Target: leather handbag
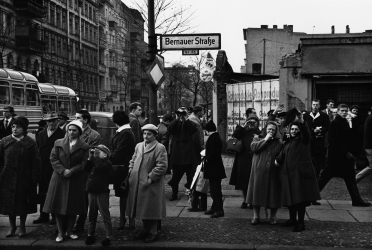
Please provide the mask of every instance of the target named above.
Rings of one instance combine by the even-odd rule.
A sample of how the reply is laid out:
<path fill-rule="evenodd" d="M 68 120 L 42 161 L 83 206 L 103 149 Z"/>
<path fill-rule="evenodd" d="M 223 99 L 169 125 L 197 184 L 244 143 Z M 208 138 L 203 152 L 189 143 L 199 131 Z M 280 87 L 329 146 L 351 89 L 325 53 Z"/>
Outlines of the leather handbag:
<path fill-rule="evenodd" d="M 124 190 L 128 190 L 129 188 L 129 180 L 130 174 L 128 174 L 125 180 L 120 184 L 120 188 Z"/>
<path fill-rule="evenodd" d="M 243 151 L 243 144 L 241 140 L 234 138 L 229 139 L 226 143 L 227 143 L 226 147 L 226 151 L 232 152 L 239 153 Z"/>
<path fill-rule="evenodd" d="M 209 180 L 204 178 L 204 163 L 203 161 L 203 166 L 200 172 L 199 173 L 198 177 L 196 181 L 196 185 L 195 190 L 199 192 L 207 194 L 209 190 Z"/>

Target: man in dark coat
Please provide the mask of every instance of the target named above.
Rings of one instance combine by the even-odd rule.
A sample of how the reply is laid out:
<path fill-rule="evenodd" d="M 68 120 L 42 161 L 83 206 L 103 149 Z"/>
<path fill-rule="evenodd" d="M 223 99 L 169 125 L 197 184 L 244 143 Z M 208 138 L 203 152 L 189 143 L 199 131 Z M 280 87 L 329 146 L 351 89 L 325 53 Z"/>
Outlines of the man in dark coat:
<path fill-rule="evenodd" d="M 68 123 L 69 118 L 65 112 L 60 112 L 58 113 L 59 121 L 59 127 L 66 132 L 66 126 Z"/>
<path fill-rule="evenodd" d="M 142 142 L 143 140 L 142 136 L 141 127 L 140 123 L 138 119 L 141 115 L 142 111 L 142 107 L 140 103 L 135 102 L 135 103 L 130 104 L 129 108 L 130 110 L 129 118 L 130 122 L 130 126 L 135 137 L 135 140 L 136 144 Z"/>
<path fill-rule="evenodd" d="M 39 151 L 41 156 L 42 168 L 42 177 L 39 183 L 39 192 L 38 190 L 40 196 L 46 195 L 49 185 L 50 180 L 52 176 L 54 170 L 51 164 L 50 159 L 50 155 L 54 146 L 56 140 L 64 138 L 66 132 L 58 126 L 59 118 L 56 113 L 46 114 L 43 119 L 47 124 L 47 129 L 42 130 L 38 135 L 37 139 L 37 143 Z M 33 224 L 37 224 L 47 222 L 49 221 L 49 214 L 42 212 L 44 206 L 45 198 L 44 196 L 40 206 L 40 214 L 39 218 L 33 221 Z M 51 224 L 55 224 L 55 219 L 53 214 Z"/>
<path fill-rule="evenodd" d="M 304 114 L 304 120 L 307 124 L 311 133 L 310 148 L 313 166 L 314 166 L 317 178 L 319 178 L 320 172 L 324 167 L 326 159 L 326 154 L 325 135 L 328 131 L 329 125 L 330 123 L 329 118 L 325 112 L 319 112 L 320 105 L 320 101 L 315 98 L 312 102 L 312 110 Z"/>
<path fill-rule="evenodd" d="M 329 129 L 329 138 L 328 157 L 327 164 L 318 181 L 318 184 L 320 192 L 324 188 L 331 178 L 336 177 L 340 177 L 344 179 L 347 188 L 351 197 L 353 206 L 359 206 L 364 207 L 372 205 L 368 202 L 364 202 L 360 196 L 358 188 L 355 180 L 354 161 L 354 156 L 350 152 L 352 151 L 351 146 L 352 146 L 351 139 L 351 133 L 349 125 L 346 119 L 348 112 L 348 107 L 345 103 L 338 106 L 338 114 L 331 123 Z"/>
<path fill-rule="evenodd" d="M 333 113 L 332 109 L 334 108 L 335 101 L 331 99 L 328 99 L 326 103 L 326 106 L 327 108 L 323 110 L 321 110 L 321 112 L 326 113 L 329 118 L 330 121 L 334 120 L 333 119 Z"/>
<path fill-rule="evenodd" d="M 195 171 L 193 167 L 198 161 L 199 155 L 196 155 L 196 152 L 202 151 L 194 148 L 201 145 L 193 141 L 193 136 L 196 131 L 197 133 L 197 129 L 190 120 L 186 119 L 187 111 L 186 107 L 181 107 L 176 111 L 177 117 L 169 126 L 168 129 L 169 134 L 172 136 L 172 141 L 170 150 L 171 152 L 171 157 L 170 161 L 172 165 L 173 174 L 172 178 L 168 183 L 172 188 L 173 194 L 169 200 L 172 201 L 177 199 L 178 191 L 178 186 L 180 181 L 185 173 L 187 177 L 187 182 L 185 186 L 188 190 L 190 188 Z"/>
<path fill-rule="evenodd" d="M 4 119 L 0 121 L 0 139 L 1 139 L 13 133 L 11 128 L 12 122 L 14 119 L 13 117 L 14 113 L 14 108 L 11 106 L 6 106 L 3 111 L 4 117 Z"/>
<path fill-rule="evenodd" d="M 370 114 L 367 118 L 364 125 L 364 131 L 363 146 L 369 165 L 361 171 L 356 175 L 356 181 L 357 183 L 367 176 L 371 174 L 372 174 L 372 115 Z"/>
<path fill-rule="evenodd" d="M 171 122 L 172 122 L 173 118 L 171 114 L 165 114 L 163 117 L 162 121 L 158 126 L 158 133 L 157 138 L 158 142 L 162 144 L 166 147 L 168 157 L 168 161 L 169 163 L 170 156 L 170 152 L 169 148 L 170 138 L 168 131 L 168 127 Z M 167 173 L 168 174 L 172 173 L 171 172 L 171 164 L 168 164 Z"/>
<path fill-rule="evenodd" d="M 120 215 L 119 230 L 123 230 L 126 222 L 125 214 L 127 201 L 128 197 L 128 192 L 120 188 L 120 184 L 127 178 L 128 172 L 129 163 L 134 153 L 136 144 L 135 137 L 131 128 L 129 124 L 129 118 L 124 111 L 119 110 L 114 112 L 113 116 L 113 120 L 116 125 L 118 129 L 116 133 L 112 139 L 110 147 L 112 153 L 110 157 L 110 160 L 113 166 L 114 171 L 113 173 L 114 177 L 112 181 L 113 181 L 115 192 L 115 196 L 120 197 L 119 206 Z M 130 226 L 134 226 L 133 221 L 131 217 L 129 222 Z"/>

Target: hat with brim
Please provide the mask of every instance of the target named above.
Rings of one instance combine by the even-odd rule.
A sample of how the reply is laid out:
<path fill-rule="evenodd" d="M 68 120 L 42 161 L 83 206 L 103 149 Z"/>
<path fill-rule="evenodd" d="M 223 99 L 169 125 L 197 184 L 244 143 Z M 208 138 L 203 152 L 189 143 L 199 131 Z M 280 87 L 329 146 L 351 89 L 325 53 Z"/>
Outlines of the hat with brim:
<path fill-rule="evenodd" d="M 277 114 L 277 116 L 278 118 L 283 117 L 285 117 L 287 113 L 288 112 L 281 112 Z"/>
<path fill-rule="evenodd" d="M 52 120 L 59 119 L 59 117 L 54 111 L 53 113 L 49 113 L 45 115 L 44 114 L 43 120 L 48 121 Z"/>
<path fill-rule="evenodd" d="M 71 125 L 73 125 L 77 127 L 81 136 L 82 132 L 83 134 L 83 126 L 82 122 L 78 120 L 73 120 L 75 121 L 71 121 L 66 127 L 67 127 L 67 131 Z"/>
<path fill-rule="evenodd" d="M 104 152 L 104 154 L 105 152 L 107 156 L 110 157 L 111 153 L 110 151 L 105 145 L 101 144 L 100 145 L 92 147 L 92 148 L 96 148 Z"/>
<path fill-rule="evenodd" d="M 151 124 L 147 124 L 143 126 L 141 130 L 143 131 L 148 130 L 154 132 L 156 134 L 158 134 L 158 129 L 155 125 Z"/>
<path fill-rule="evenodd" d="M 65 121 L 69 120 L 69 118 L 65 112 L 59 112 L 58 115 L 59 118 L 62 119 L 67 120 Z"/>
<path fill-rule="evenodd" d="M 250 114 L 247 120 L 247 121 L 252 119 L 256 121 L 257 122 L 259 122 L 259 118 L 256 116 L 258 115 L 252 114 L 251 115 Z"/>

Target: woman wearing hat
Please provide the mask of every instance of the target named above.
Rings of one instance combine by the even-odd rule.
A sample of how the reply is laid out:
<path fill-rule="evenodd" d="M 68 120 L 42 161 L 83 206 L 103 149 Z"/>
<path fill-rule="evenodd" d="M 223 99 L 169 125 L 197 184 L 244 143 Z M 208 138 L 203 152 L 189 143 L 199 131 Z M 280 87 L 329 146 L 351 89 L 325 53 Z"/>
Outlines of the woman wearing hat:
<path fill-rule="evenodd" d="M 245 202 L 248 188 L 248 184 L 250 177 L 252 161 L 253 153 L 250 146 L 255 135 L 257 135 L 262 132 L 258 129 L 259 121 L 258 117 L 254 114 L 250 114 L 248 117 L 246 122 L 243 127 L 238 124 L 233 134 L 233 137 L 241 140 L 243 144 L 243 149 L 241 153 L 236 153 L 234 161 L 229 184 L 234 185 L 236 190 L 242 190 L 243 194 L 243 202 L 240 208 L 247 208 L 247 203 Z M 248 113 L 249 108 L 246 112 Z"/>
<path fill-rule="evenodd" d="M 80 139 L 79 138 L 82 133 L 82 123 L 77 120 L 70 122 L 67 126 L 67 136 L 64 138 L 56 141 L 50 157 L 54 171 L 50 183 L 44 207 L 43 212 L 56 214 L 58 233 L 56 240 L 56 242 L 63 242 L 63 235 L 75 240 L 79 236 L 72 234 L 73 226 L 77 215 L 86 213 L 84 194 L 84 185 L 83 170 L 82 168 L 89 156 L 89 146 Z M 67 215 L 67 225 L 63 225 L 64 220 L 63 215 Z M 68 228 L 66 232 L 64 232 L 64 228 Z"/>
<path fill-rule="evenodd" d="M 151 124 L 148 124 L 142 127 L 144 142 L 139 143 L 136 145 L 135 152 L 130 162 L 129 171 L 130 175 L 129 180 L 129 194 L 126 214 L 131 218 L 141 219 L 143 222 L 143 229 L 141 233 L 134 238 L 138 239 L 143 239 L 148 243 L 158 240 L 157 226 L 160 220 L 166 217 L 165 187 L 164 178 L 167 168 L 167 152 L 164 146 L 156 141 L 156 136 L 158 132 L 157 127 Z"/>
<path fill-rule="evenodd" d="M 27 118 L 23 117 L 19 117 L 13 121 L 11 126 L 12 130 L 12 134 L 3 138 L 0 143 L 0 214 L 9 215 L 10 228 L 5 237 L 10 237 L 15 236 L 16 230 L 16 216 L 20 216 L 20 228 L 17 233 L 21 237 L 26 234 L 25 222 L 28 214 L 37 212 L 37 204 L 30 202 L 30 196 L 36 194 L 36 183 L 40 180 L 41 174 L 41 162 L 39 153 L 35 141 L 27 135 L 27 129 L 29 122 Z"/>

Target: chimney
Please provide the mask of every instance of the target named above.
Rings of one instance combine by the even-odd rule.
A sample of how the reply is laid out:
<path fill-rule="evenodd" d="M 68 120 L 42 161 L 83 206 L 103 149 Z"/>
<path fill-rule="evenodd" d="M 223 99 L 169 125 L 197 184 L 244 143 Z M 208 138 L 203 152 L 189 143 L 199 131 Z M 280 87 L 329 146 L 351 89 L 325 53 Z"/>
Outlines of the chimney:
<path fill-rule="evenodd" d="M 268 25 L 261 25 L 261 28 L 264 29 L 268 29 Z"/>
<path fill-rule="evenodd" d="M 285 29 L 287 29 L 287 25 L 283 25 L 283 29 L 287 30 Z"/>
<path fill-rule="evenodd" d="M 346 32 L 347 34 L 350 33 L 350 29 L 348 24 L 346 27 Z"/>
<path fill-rule="evenodd" d="M 335 27 L 333 25 L 331 28 L 331 34 L 335 34 Z"/>
<path fill-rule="evenodd" d="M 293 25 L 288 25 L 287 28 L 288 31 L 293 33 Z"/>
<path fill-rule="evenodd" d="M 277 25 L 273 25 L 273 29 L 277 29 Z"/>

